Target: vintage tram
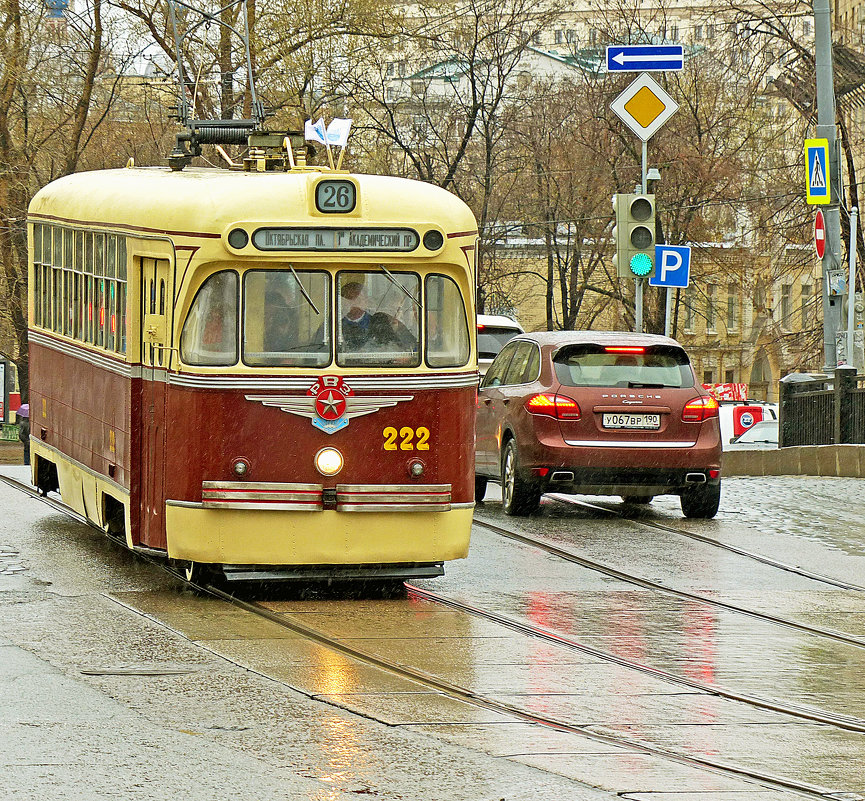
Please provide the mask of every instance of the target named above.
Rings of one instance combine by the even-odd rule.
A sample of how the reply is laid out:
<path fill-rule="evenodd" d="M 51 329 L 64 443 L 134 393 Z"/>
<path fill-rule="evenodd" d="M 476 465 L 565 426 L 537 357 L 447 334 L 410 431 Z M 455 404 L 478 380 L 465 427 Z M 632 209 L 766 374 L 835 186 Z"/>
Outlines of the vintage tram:
<path fill-rule="evenodd" d="M 136 550 L 165 557 L 192 577 L 200 570 L 218 570 L 228 579 L 271 578 L 399 579 L 442 575 L 444 562 L 467 555 L 474 499 L 473 456 L 477 361 L 473 335 L 477 224 L 466 204 L 439 187 L 403 179 L 306 166 L 293 161 L 284 169 L 128 168 L 73 174 L 45 186 L 29 205 L 30 285 L 31 442 L 33 482 L 42 492 L 59 491 L 65 503 Z"/>

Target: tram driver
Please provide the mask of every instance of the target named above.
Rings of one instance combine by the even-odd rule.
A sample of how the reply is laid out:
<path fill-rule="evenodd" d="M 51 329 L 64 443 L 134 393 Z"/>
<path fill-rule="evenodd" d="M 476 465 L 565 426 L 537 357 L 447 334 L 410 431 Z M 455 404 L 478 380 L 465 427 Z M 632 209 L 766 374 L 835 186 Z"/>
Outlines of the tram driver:
<path fill-rule="evenodd" d="M 368 310 L 368 301 L 363 291 L 363 285 L 358 281 L 350 281 L 342 285 L 341 292 L 343 313 L 341 324 L 343 340 L 350 349 L 360 350 L 366 342 L 370 335 L 370 325 L 373 317 Z"/>

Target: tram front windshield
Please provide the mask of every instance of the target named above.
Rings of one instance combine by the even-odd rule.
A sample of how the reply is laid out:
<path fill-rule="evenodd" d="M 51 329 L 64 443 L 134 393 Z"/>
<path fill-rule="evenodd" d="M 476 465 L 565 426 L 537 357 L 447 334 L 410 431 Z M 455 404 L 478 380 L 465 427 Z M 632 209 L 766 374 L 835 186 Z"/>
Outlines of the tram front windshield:
<path fill-rule="evenodd" d="M 225 333 L 224 325 L 238 324 L 242 363 L 251 366 L 326 367 L 334 361 L 341 367 L 418 367 L 424 357 L 430 367 L 456 367 L 468 364 L 470 348 L 465 308 L 458 286 L 448 275 L 428 274 L 422 283 L 420 275 L 381 267 L 369 271 L 339 270 L 334 274 L 324 270 L 296 269 L 251 269 L 238 281 L 235 271 L 223 271 L 210 276 L 196 293 L 181 336 L 181 355 L 185 364 L 230 366 L 237 362 L 236 350 L 226 344 L 235 338 Z M 224 322 L 219 336 L 227 343 L 217 347 L 209 340 L 214 327 L 204 324 L 215 317 Z M 426 349 L 423 353 L 421 332 L 422 320 L 426 330 Z M 225 313 L 239 307 L 241 315 Z M 241 295 L 234 302 L 229 295 Z"/>

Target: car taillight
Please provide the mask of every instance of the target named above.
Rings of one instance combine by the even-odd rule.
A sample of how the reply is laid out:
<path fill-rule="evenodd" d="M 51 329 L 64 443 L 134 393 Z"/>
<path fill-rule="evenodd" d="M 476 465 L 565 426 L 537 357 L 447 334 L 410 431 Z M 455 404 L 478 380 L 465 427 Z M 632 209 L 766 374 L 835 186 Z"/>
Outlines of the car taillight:
<path fill-rule="evenodd" d="M 549 394 L 538 394 L 529 399 L 524 406 L 530 413 L 549 416 L 561 420 L 579 420 L 581 415 L 580 408 L 576 401 L 566 396 Z"/>
<path fill-rule="evenodd" d="M 686 422 L 701 422 L 719 415 L 719 404 L 717 400 L 711 397 L 698 397 L 688 402 L 683 409 L 682 420 Z"/>

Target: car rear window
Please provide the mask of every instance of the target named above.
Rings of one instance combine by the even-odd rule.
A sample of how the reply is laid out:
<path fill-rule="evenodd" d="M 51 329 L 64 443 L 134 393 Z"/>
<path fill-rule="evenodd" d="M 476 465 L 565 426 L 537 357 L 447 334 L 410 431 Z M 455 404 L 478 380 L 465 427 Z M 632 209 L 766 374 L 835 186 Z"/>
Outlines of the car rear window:
<path fill-rule="evenodd" d="M 478 351 L 479 358 L 494 358 L 502 349 L 506 343 L 520 332 L 516 329 L 484 325 L 482 329 L 478 329 L 477 343 Z"/>
<path fill-rule="evenodd" d="M 629 348 L 625 352 L 625 346 L 580 345 L 561 349 L 555 354 L 554 363 L 557 378 L 562 385 L 632 388 L 671 388 L 692 387 L 696 384 L 688 357 L 683 349 L 670 346 L 650 346 L 643 348 Z"/>

